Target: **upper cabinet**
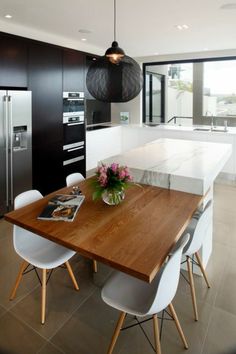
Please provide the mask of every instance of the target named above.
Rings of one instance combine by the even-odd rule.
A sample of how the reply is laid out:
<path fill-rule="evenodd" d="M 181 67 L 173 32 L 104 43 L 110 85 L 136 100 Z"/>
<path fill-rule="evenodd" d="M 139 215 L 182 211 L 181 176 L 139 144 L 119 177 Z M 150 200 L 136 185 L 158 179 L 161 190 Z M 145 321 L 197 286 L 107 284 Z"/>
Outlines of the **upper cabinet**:
<path fill-rule="evenodd" d="M 95 99 L 89 92 L 87 89 L 86 82 L 86 78 L 88 70 L 90 66 L 98 57 L 99 56 L 91 55 L 86 55 L 85 72 L 85 98 L 88 99 Z"/>
<path fill-rule="evenodd" d="M 5 34 L 0 34 L 0 86 L 2 87 L 27 88 L 27 71 L 28 57 L 27 42 L 20 38 L 16 37 L 11 37 Z"/>
<path fill-rule="evenodd" d="M 32 91 L 32 133 L 33 163 L 33 187 L 41 191 L 44 195 L 52 191 L 60 188 L 65 185 L 65 181 L 62 175 L 63 169 L 63 116 L 62 105 L 63 101 L 62 92 L 62 52 L 60 48 L 42 44 L 32 43 L 29 48 L 29 84 L 28 88 Z"/>
<path fill-rule="evenodd" d="M 63 51 L 63 91 L 70 92 L 84 91 L 84 79 L 85 59 L 85 54 L 84 54 L 80 52 L 68 49 L 69 50 L 65 49 Z"/>

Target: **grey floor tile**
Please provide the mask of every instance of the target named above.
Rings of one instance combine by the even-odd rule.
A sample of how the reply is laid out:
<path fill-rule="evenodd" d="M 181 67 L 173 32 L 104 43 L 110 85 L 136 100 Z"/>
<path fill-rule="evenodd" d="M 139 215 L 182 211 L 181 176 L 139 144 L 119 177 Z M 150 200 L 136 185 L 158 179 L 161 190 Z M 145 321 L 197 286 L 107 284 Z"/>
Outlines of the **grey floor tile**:
<path fill-rule="evenodd" d="M 7 222 L 2 218 L 0 218 L 0 241 L 1 241 L 5 238 L 10 236 L 8 235 L 12 235 L 12 233 L 13 225 Z"/>
<path fill-rule="evenodd" d="M 72 354 L 76 353 L 85 354 L 90 352 L 93 353 L 105 353 L 107 348 L 116 322 L 118 317 L 118 312 L 103 303 L 100 296 L 100 291 L 96 289 L 96 291 L 73 315 L 51 340 L 54 344 L 63 350 L 67 354 Z"/>
<path fill-rule="evenodd" d="M 236 263 L 235 250 L 231 248 L 225 269 L 223 275 L 222 280 L 220 283 L 219 291 L 217 293 L 215 304 L 215 306 L 232 314 L 236 315 L 236 300 L 235 302 L 236 296 Z"/>
<path fill-rule="evenodd" d="M 236 325 L 236 316 L 230 313 L 217 308 L 214 308 L 212 311 L 210 324 L 208 330 L 206 339 L 205 344 L 203 348 L 202 354 L 236 354 L 236 337 L 235 333 Z"/>
<path fill-rule="evenodd" d="M 6 309 L 1 306 L 0 307 L 0 317 L 2 317 L 6 311 Z"/>
<path fill-rule="evenodd" d="M 0 318 L 0 353 L 5 354 L 36 354 L 41 347 L 45 344 L 45 340 L 38 334 L 18 319 L 14 315 L 9 312 L 8 311 L 5 315 Z"/>
<path fill-rule="evenodd" d="M 204 302 L 208 303 L 209 305 L 213 305 L 215 301 L 217 292 L 218 292 L 221 283 L 221 279 L 223 278 L 224 271 L 229 255 L 230 250 L 228 247 L 221 244 L 215 243 L 213 249 L 211 257 L 207 266 L 206 271 L 211 287 L 210 289 L 207 287 L 203 277 L 202 276 L 194 275 L 194 281 L 196 293 L 197 301 Z M 180 279 L 177 293 L 178 292 L 182 294 L 188 295 L 189 300 L 191 303 L 191 296 L 190 287 L 188 283 L 186 282 L 182 276 L 180 276 Z M 183 273 L 188 280 L 188 273 L 184 271 Z"/>
<path fill-rule="evenodd" d="M 0 284 L 2 284 L 0 294 L 0 304 L 5 308 L 9 309 L 15 306 L 21 299 L 32 291 L 39 286 L 38 280 L 34 272 L 31 272 L 23 276 L 22 280 L 18 288 L 15 299 L 13 301 L 9 301 L 10 294 L 13 287 L 15 283 L 16 279 L 22 259 L 15 254 L 15 261 L 0 267 Z"/>
<path fill-rule="evenodd" d="M 57 331 L 86 298 L 94 292 L 96 288 L 92 281 L 90 274 L 91 273 L 90 264 L 81 260 L 79 263 L 73 263 L 72 267 L 80 288 L 80 290 L 76 291 L 73 286 L 72 282 L 66 269 L 59 269 L 54 273 L 53 273 L 47 286 L 46 313 L 46 321 L 44 325 L 41 325 L 40 321 L 41 301 L 41 288 L 39 287 L 32 292 L 13 307 L 12 312 L 14 313 L 37 331 L 44 337 L 48 339 Z"/>
<path fill-rule="evenodd" d="M 145 336 L 139 326 L 135 327 L 133 327 L 124 331 L 122 331 L 117 341 L 117 342 L 116 346 L 114 350 L 114 354 L 153 354 L 154 352 L 146 337 Z M 151 342 L 153 346 L 154 343 L 153 338 L 153 333 L 149 334 L 149 339 Z M 148 332 L 146 328 L 145 327 L 147 327 L 147 325 L 144 327 L 146 332 Z M 150 326 L 152 329 L 152 324 L 150 321 Z"/>
<path fill-rule="evenodd" d="M 49 342 L 47 342 L 43 347 L 43 348 L 38 351 L 37 354 L 64 354 L 63 351 L 62 351 L 51 343 Z"/>

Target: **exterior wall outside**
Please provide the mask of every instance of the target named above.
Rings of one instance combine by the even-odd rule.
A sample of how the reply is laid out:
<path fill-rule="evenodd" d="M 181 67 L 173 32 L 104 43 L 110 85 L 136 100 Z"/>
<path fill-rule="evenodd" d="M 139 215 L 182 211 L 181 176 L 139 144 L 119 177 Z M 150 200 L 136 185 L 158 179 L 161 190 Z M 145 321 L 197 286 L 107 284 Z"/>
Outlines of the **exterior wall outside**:
<path fill-rule="evenodd" d="M 193 107 L 193 94 L 190 92 L 185 91 L 181 91 L 171 88 L 167 88 L 168 92 L 168 114 L 167 121 L 173 117 L 174 116 L 183 116 L 192 117 Z M 186 125 L 190 125 L 192 124 L 192 120 L 186 119 L 182 119 L 182 123 L 180 124 Z"/>

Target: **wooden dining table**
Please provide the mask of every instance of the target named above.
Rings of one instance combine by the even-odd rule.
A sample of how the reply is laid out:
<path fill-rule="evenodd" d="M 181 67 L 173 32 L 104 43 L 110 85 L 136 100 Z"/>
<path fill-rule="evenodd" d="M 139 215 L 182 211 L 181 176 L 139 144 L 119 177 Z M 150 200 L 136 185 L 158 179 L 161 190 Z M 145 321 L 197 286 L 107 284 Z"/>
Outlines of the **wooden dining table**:
<path fill-rule="evenodd" d="M 198 195 L 166 189 L 148 185 L 133 185 L 125 191 L 125 199 L 118 205 L 112 206 L 105 204 L 102 200 L 92 201 L 92 185 L 91 178 L 78 184 L 85 198 L 73 222 L 41 220 L 37 218 L 53 196 L 57 194 L 70 194 L 73 187 L 66 187 L 56 191 L 33 203 L 5 214 L 5 218 L 8 222 L 12 223 L 77 252 L 82 255 L 109 265 L 113 268 L 138 278 L 147 282 L 151 282 L 162 265 L 172 248 L 184 231 L 196 209 L 200 204 L 203 197 Z"/>

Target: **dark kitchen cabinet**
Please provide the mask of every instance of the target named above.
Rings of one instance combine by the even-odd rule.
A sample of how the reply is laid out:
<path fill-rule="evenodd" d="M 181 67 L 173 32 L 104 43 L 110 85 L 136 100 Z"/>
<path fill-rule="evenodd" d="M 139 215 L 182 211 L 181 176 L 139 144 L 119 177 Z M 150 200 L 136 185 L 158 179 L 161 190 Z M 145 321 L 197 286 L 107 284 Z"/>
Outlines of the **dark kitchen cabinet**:
<path fill-rule="evenodd" d="M 63 174 L 63 132 L 62 91 L 62 52 L 60 48 L 36 43 L 29 46 L 29 83 L 28 87 L 32 92 L 32 137 L 33 159 L 33 187 L 37 189 L 44 194 L 46 194 L 65 185 Z"/>
<path fill-rule="evenodd" d="M 85 55 L 82 53 L 77 51 L 66 49 L 64 50 L 63 51 L 63 91 L 69 92 L 73 92 L 84 91 L 84 79 L 85 59 Z"/>
<path fill-rule="evenodd" d="M 23 39 L 17 37 L 13 37 L 5 34 L 0 33 L 0 86 L 2 87 L 27 88 L 27 71 L 28 57 L 27 42 Z"/>
<path fill-rule="evenodd" d="M 94 98 L 89 92 L 87 88 L 86 82 L 86 78 L 89 67 L 94 61 L 98 59 L 98 56 L 90 55 L 86 55 L 86 59 L 85 72 L 85 98 L 88 99 L 94 99 Z"/>

